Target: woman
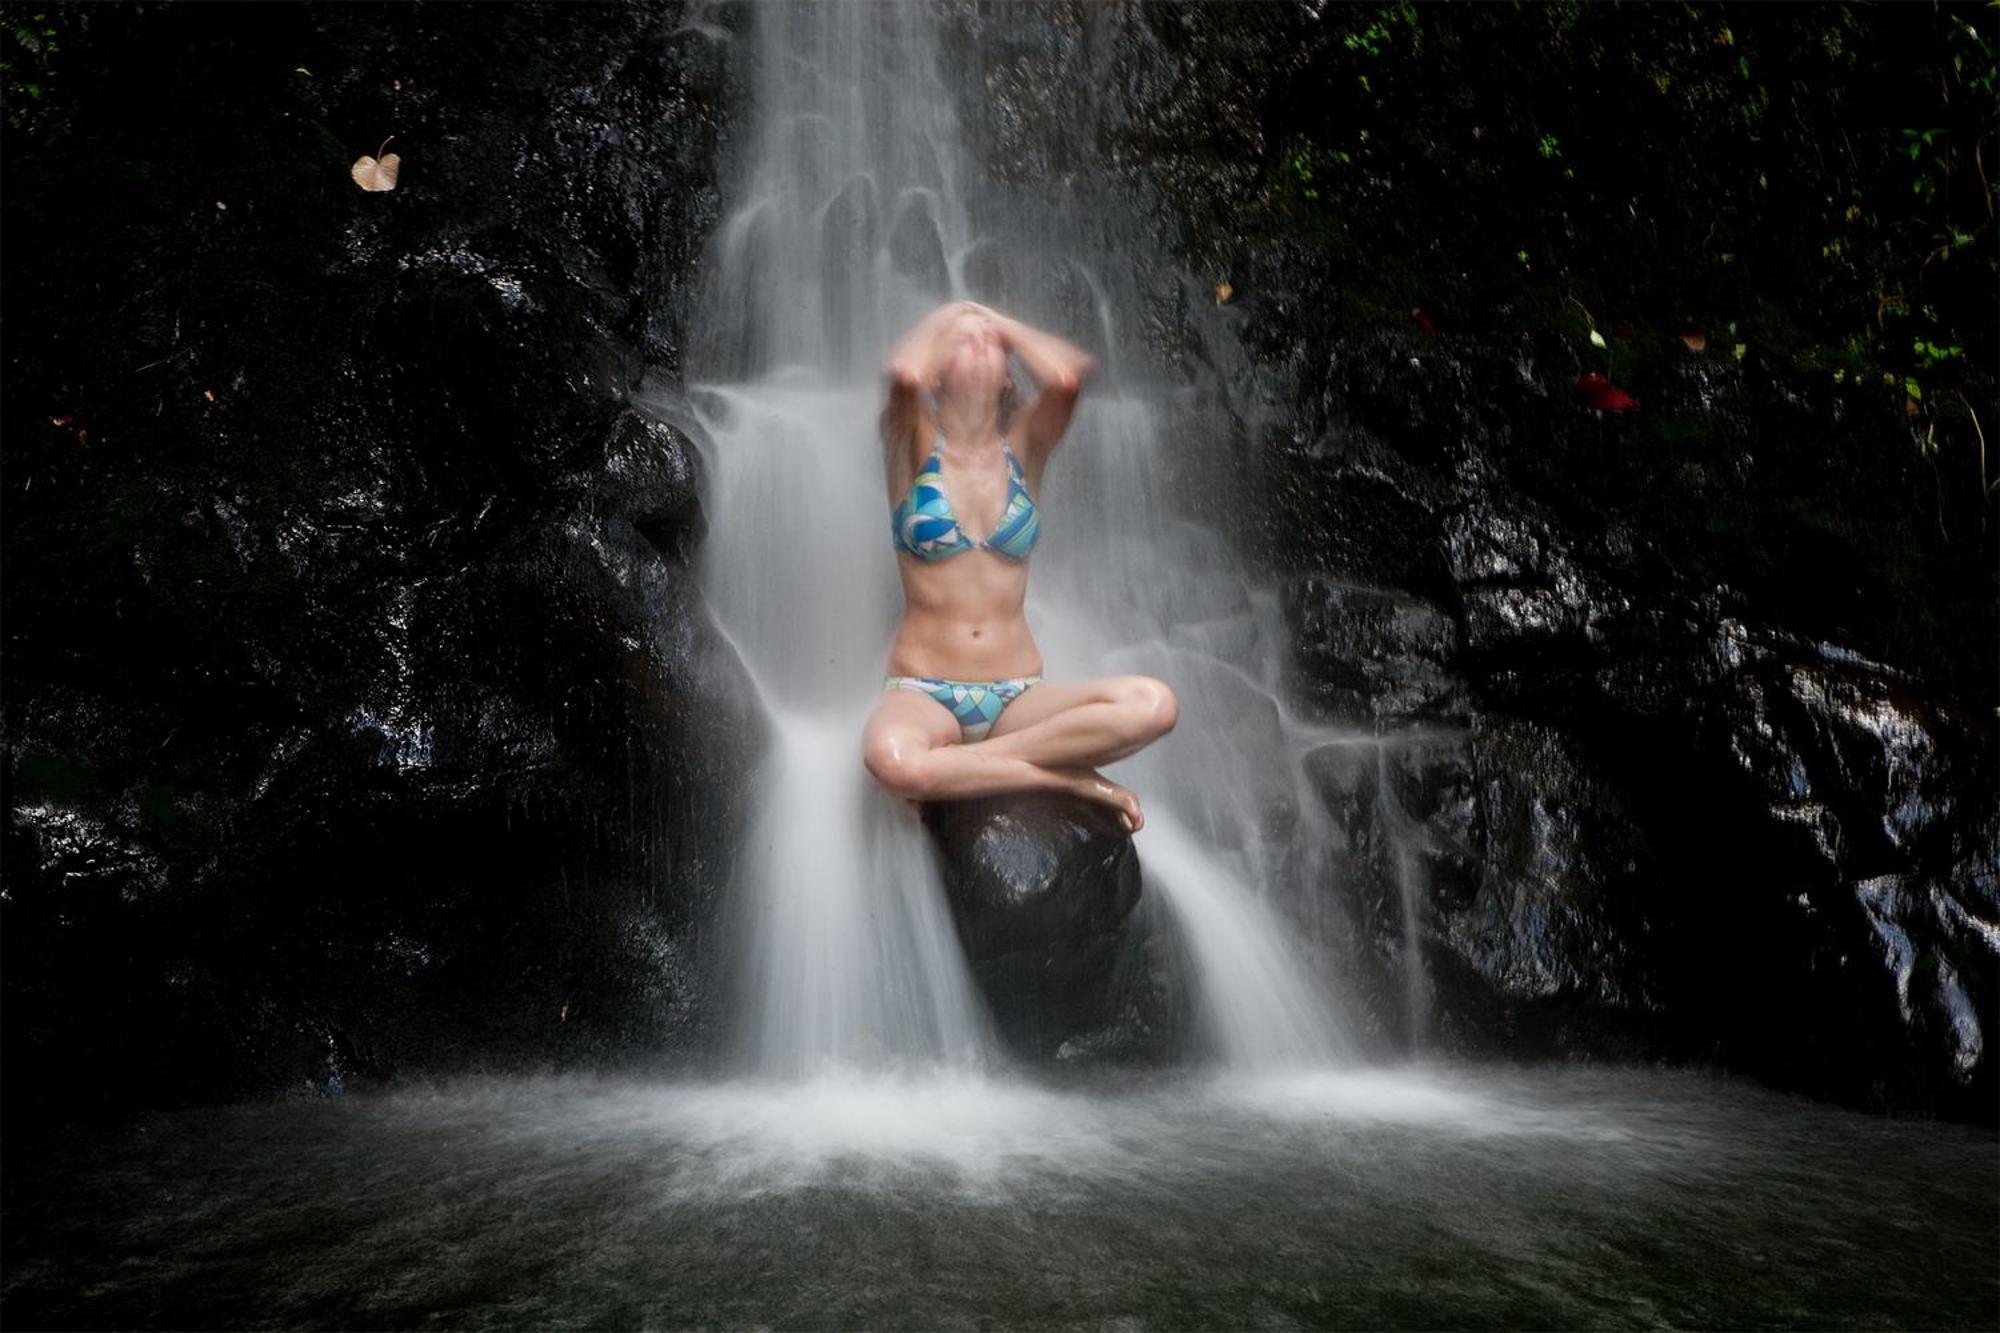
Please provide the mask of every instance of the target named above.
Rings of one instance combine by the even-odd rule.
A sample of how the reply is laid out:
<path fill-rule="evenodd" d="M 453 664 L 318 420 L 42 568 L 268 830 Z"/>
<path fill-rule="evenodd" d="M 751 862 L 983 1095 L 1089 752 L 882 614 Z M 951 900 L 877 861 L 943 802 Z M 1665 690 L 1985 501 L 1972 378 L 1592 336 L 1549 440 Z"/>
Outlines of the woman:
<path fill-rule="evenodd" d="M 1077 347 L 970 301 L 945 304 L 919 322 L 893 350 L 886 367 L 888 398 L 880 423 L 905 612 L 888 659 L 889 676 L 864 735 L 864 762 L 883 787 L 915 803 L 1029 789 L 1065 791 L 1111 805 L 1131 833 L 1145 822 L 1136 796 L 1095 769 L 1140 750 L 1174 727 L 1178 705 L 1172 690 L 1152 676 L 1119 676 L 1068 684 L 1042 684 L 1042 661 L 1024 616 L 1028 556 L 1039 535 L 1038 489 L 1049 458 L 1069 423 L 1081 384 L 1095 364 Z M 1036 401 L 1022 413 L 1009 413 L 1008 353 L 1017 354 L 1041 389 Z M 1018 420 L 1018 455 L 1002 432 Z"/>

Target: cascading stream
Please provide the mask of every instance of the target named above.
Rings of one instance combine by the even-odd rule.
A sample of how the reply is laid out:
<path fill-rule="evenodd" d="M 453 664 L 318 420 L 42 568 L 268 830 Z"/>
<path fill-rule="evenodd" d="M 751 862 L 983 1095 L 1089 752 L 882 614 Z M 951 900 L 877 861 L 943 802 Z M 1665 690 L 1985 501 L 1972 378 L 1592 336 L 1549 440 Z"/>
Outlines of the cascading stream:
<path fill-rule="evenodd" d="M 1088 302 L 1064 332 L 1098 351 L 1104 364 L 1044 482 L 1045 525 L 1027 612 L 1054 679 L 1143 671 L 1169 681 L 1183 704 L 1177 732 L 1113 770 L 1142 796 L 1150 821 L 1137 840 L 1148 888 L 1172 911 L 1196 966 L 1196 985 L 1212 1052 L 1233 1068 L 1325 1067 L 1359 1054 L 1338 1018 L 1339 1002 L 1294 941 L 1300 904 L 1327 901 L 1332 857 L 1343 837 L 1307 776 L 1314 748 L 1372 740 L 1296 719 L 1281 701 L 1287 636 L 1275 598 L 1251 584 L 1218 534 L 1181 516 L 1159 391 L 1122 379 L 1144 349 L 1124 346 L 1132 256 L 1088 251 L 1092 229 L 983 200 L 960 138 L 931 12 L 922 5 L 759 5 L 754 147 L 743 165 L 740 200 L 719 231 L 690 351 L 697 433 L 713 481 L 702 573 L 707 600 L 770 710 L 777 742 L 735 897 L 743 910 L 743 1039 L 753 1069 L 787 1077 L 833 1068 L 981 1063 L 993 1049 L 918 821 L 871 783 L 858 757 L 862 722 L 873 703 L 899 602 L 877 434 L 878 366 L 895 336 L 938 301 L 966 293 L 1004 303 L 991 278 L 1012 257 Z"/>

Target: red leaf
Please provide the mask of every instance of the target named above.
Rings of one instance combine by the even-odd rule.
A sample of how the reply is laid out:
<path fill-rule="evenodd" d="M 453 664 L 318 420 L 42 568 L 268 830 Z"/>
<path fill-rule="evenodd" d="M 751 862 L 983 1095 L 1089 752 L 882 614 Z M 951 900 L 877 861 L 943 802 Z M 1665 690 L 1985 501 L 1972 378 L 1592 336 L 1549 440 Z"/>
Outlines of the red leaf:
<path fill-rule="evenodd" d="M 1421 307 L 1416 307 L 1410 312 L 1412 316 L 1426 334 L 1435 336 L 1438 332 L 1438 328 L 1434 321 L 1425 313 Z"/>
<path fill-rule="evenodd" d="M 1605 376 L 1597 372 L 1588 372 L 1577 377 L 1576 387 L 1586 406 L 1596 410 L 1616 411 L 1633 409 L 1638 406 L 1637 401 L 1622 389 L 1610 383 Z"/>

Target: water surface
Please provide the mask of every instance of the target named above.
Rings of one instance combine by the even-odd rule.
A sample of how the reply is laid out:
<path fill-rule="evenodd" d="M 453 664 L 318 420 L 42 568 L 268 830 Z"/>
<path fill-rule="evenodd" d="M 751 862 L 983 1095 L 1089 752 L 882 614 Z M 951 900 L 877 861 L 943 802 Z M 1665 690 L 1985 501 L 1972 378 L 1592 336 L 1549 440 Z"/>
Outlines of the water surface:
<path fill-rule="evenodd" d="M 1775 1093 L 1734 1078 L 1678 1071 L 1425 1065 L 1290 1075 L 1186 1074 L 1039 1085 L 967 1074 L 717 1084 L 587 1076 L 456 1080 L 336 1099 L 157 1113 L 72 1135 L 29 1155 L 7 1181 L 5 1321 L 17 1328 L 810 1327 L 1992 1327 L 2000 1311 L 1995 1136 L 1972 1126 L 1876 1118 Z"/>

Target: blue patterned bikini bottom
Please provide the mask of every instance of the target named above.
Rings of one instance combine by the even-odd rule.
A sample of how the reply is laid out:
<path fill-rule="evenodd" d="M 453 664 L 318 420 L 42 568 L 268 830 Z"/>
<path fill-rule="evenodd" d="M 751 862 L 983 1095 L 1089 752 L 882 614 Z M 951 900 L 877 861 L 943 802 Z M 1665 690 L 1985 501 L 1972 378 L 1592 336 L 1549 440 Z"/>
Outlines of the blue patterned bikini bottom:
<path fill-rule="evenodd" d="M 961 724 L 962 740 L 968 743 L 984 739 L 1005 708 L 1029 688 L 1041 682 L 1040 675 L 988 681 L 962 681 L 916 676 L 888 676 L 883 689 L 906 688 L 924 694 L 950 710 Z"/>

